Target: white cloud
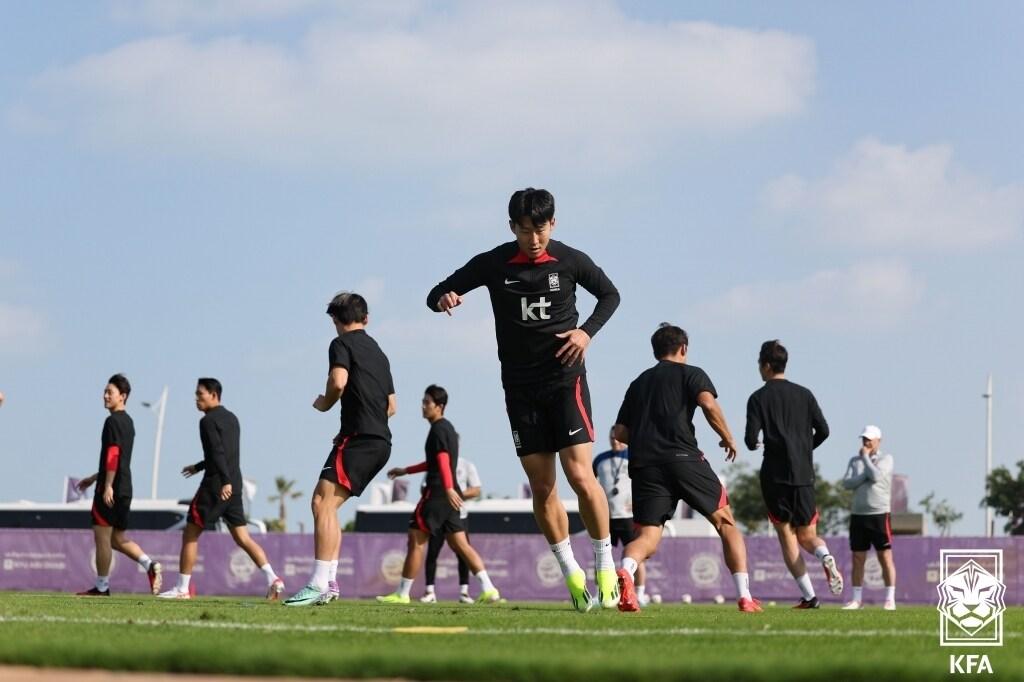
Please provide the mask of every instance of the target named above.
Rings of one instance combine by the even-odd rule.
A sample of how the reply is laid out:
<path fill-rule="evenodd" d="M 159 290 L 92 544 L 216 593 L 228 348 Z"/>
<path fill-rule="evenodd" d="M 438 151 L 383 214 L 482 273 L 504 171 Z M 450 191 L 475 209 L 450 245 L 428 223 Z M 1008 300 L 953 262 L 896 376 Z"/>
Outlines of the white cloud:
<path fill-rule="evenodd" d="M 44 317 L 39 313 L 31 308 L 0 302 L 0 353 L 17 353 L 30 352 L 36 350 L 47 343 L 47 325 Z"/>
<path fill-rule="evenodd" d="M 236 24 L 251 21 L 267 21 L 279 19 L 318 7 L 331 6 L 324 0 L 116 0 L 111 6 L 113 18 L 123 21 L 139 23 L 163 30 L 179 28 L 184 26 L 201 27 Z"/>
<path fill-rule="evenodd" d="M 921 299 L 925 289 L 924 281 L 904 264 L 897 262 L 868 262 L 845 268 L 819 271 L 799 280 L 787 282 L 762 282 L 737 286 L 698 305 L 695 310 L 696 317 L 711 327 L 731 328 L 769 325 L 777 329 L 792 326 L 814 329 L 839 330 L 860 328 L 865 318 L 875 325 L 891 325 L 904 319 Z"/>
<path fill-rule="evenodd" d="M 818 233 L 830 240 L 866 248 L 925 248 L 948 250 L 988 245 L 1003 241 L 1018 233 L 1024 221 L 1024 184 L 996 186 L 954 164 L 952 148 L 946 145 L 930 145 L 912 151 L 904 146 L 883 144 L 871 137 L 857 143 L 852 150 L 837 162 L 829 174 L 818 180 L 807 180 L 792 175 L 781 178 L 770 185 L 766 193 L 766 202 L 771 208 L 791 218 L 803 231 Z"/>
<path fill-rule="evenodd" d="M 690 135 L 736 131 L 800 112 L 814 87 L 815 51 L 810 40 L 779 31 L 757 31 L 697 22 L 654 23 L 630 19 L 611 3 L 569 2 L 558 4 L 462 3 L 442 12 L 411 11 L 405 16 L 334 18 L 313 24 L 296 46 L 231 36 L 202 39 L 177 34 L 138 40 L 47 73 L 39 81 L 46 94 L 34 102 L 96 145 L 178 154 L 367 167 L 400 163 L 431 164 L 520 157 L 554 163 L 588 161 L 593 169 L 655 152 L 673 140 Z"/>

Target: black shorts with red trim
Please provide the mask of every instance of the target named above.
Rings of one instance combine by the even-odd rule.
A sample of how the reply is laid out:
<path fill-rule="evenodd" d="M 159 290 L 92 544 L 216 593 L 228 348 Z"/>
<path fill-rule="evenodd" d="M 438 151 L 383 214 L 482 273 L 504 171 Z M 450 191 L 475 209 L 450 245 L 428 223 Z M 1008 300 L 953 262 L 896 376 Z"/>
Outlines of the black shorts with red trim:
<path fill-rule="evenodd" d="M 352 495 L 357 497 L 362 493 L 372 480 L 385 466 L 391 454 L 391 445 L 386 439 L 374 436 L 353 435 L 337 437 L 330 453 L 321 471 L 319 478 L 342 486 L 348 489 Z"/>
<path fill-rule="evenodd" d="M 851 551 L 860 552 L 866 552 L 872 547 L 877 550 L 887 550 L 892 548 L 891 518 L 889 512 L 880 514 L 850 514 L 850 526 L 849 539 Z"/>
<path fill-rule="evenodd" d="M 556 452 L 568 446 L 594 442 L 590 394 L 585 375 L 580 375 L 569 383 L 507 388 L 505 392 L 506 405 L 514 443 L 518 456 Z"/>
<path fill-rule="evenodd" d="M 119 530 L 127 530 L 132 498 L 128 496 L 115 497 L 113 506 L 108 506 L 103 499 L 102 489 L 98 489 L 91 508 L 92 526 L 112 527 Z"/>
<path fill-rule="evenodd" d="M 610 534 L 612 547 L 620 544 L 624 547 L 636 537 L 637 531 L 633 518 L 612 518 L 610 521 Z"/>
<path fill-rule="evenodd" d="M 774 482 L 761 478 L 761 489 L 770 522 L 775 525 L 787 523 L 794 527 L 813 526 L 818 522 L 818 513 L 813 485 L 795 486 Z"/>
<path fill-rule="evenodd" d="M 464 532 L 466 528 L 458 510 L 453 508 L 446 495 L 441 495 L 428 488 L 418 503 L 410 520 L 409 527 L 413 529 L 417 528 L 429 535 Z"/>
<path fill-rule="evenodd" d="M 704 516 L 709 517 L 717 510 L 729 504 L 726 488 L 705 459 L 696 460 L 662 463 L 630 469 L 633 500 L 633 516 L 636 524 L 646 526 L 661 526 L 672 517 L 680 500 Z"/>
<path fill-rule="evenodd" d="M 211 485 L 203 483 L 199 488 L 190 505 L 188 515 L 188 521 L 202 529 L 213 529 L 221 517 L 230 528 L 245 526 L 247 522 L 244 510 L 241 491 L 234 491 L 231 497 L 227 500 L 220 500 L 220 485 L 215 483 Z"/>

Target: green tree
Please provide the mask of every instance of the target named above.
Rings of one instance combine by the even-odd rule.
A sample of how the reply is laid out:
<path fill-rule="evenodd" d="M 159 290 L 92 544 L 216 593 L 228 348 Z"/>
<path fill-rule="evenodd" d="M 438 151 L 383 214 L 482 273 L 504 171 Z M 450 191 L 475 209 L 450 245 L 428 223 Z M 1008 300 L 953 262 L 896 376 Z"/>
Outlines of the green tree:
<path fill-rule="evenodd" d="M 265 518 L 264 523 L 266 526 L 268 532 L 284 532 L 286 529 L 284 525 L 280 519 L 270 518 Z"/>
<path fill-rule="evenodd" d="M 853 491 L 845 488 L 841 480 L 829 481 L 820 475 L 817 464 L 815 464 L 815 497 L 819 515 L 817 530 L 820 535 L 839 535 L 848 533 L 850 510 L 852 505 Z"/>
<path fill-rule="evenodd" d="M 1007 517 L 1007 522 L 1004 527 L 1005 532 L 1011 535 L 1024 535 L 1024 460 L 1017 462 L 1018 471 L 1016 479 L 1006 467 L 997 467 L 989 475 L 986 482 L 986 495 L 980 504 L 984 507 L 991 507 L 998 516 Z"/>
<path fill-rule="evenodd" d="M 273 524 L 267 523 L 268 529 L 279 532 L 283 532 L 287 529 L 286 510 L 286 504 L 287 500 L 300 498 L 304 494 L 298 491 L 292 491 L 297 481 L 293 480 L 289 480 L 282 476 L 275 477 L 275 486 L 278 493 L 267 498 L 269 502 L 279 502 L 279 508 L 278 523 Z"/>
<path fill-rule="evenodd" d="M 735 518 L 746 534 L 759 534 L 768 529 L 767 513 L 760 487 L 759 472 L 750 468 L 747 463 L 735 463 L 726 468 L 726 474 L 729 502 Z M 852 498 L 852 491 L 845 490 L 840 481 L 831 482 L 821 476 L 817 464 L 815 464 L 815 496 L 819 514 L 818 527 L 819 533 L 823 535 L 832 535 L 846 532 Z"/>
<path fill-rule="evenodd" d="M 931 517 L 933 522 L 940 532 L 940 536 L 948 536 L 953 525 L 963 517 L 963 514 L 955 509 L 946 499 L 935 501 L 935 492 L 932 492 L 919 502 Z"/>

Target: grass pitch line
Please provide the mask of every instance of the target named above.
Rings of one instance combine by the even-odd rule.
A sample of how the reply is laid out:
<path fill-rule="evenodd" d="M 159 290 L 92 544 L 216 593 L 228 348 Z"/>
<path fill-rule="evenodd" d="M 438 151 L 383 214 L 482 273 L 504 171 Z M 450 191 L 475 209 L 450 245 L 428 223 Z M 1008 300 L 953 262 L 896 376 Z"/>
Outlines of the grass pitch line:
<path fill-rule="evenodd" d="M 397 627 L 391 628 L 391 632 L 402 634 L 457 634 L 467 632 L 469 628 L 465 626 L 409 626 L 407 627 Z"/>
<path fill-rule="evenodd" d="M 849 638 L 897 637 L 934 638 L 938 633 L 934 630 L 883 629 L 859 630 L 815 629 L 775 629 L 767 622 L 761 629 L 680 628 L 638 629 L 602 629 L 598 630 L 563 628 L 466 628 L 458 633 L 491 636 L 526 635 L 541 635 L 583 637 L 715 636 L 746 637 L 800 637 L 811 636 Z M 217 621 L 83 618 L 72 618 L 57 616 L 0 616 L 0 623 L 23 623 L 89 625 L 129 625 L 145 627 L 178 627 L 189 629 L 232 630 L 278 632 L 385 634 L 404 634 L 410 630 L 423 630 L 423 626 L 404 628 L 363 626 L 346 624 L 322 625 Z M 1004 638 L 1024 638 L 1024 633 L 1006 632 Z M 431 628 L 437 634 L 444 628 Z"/>

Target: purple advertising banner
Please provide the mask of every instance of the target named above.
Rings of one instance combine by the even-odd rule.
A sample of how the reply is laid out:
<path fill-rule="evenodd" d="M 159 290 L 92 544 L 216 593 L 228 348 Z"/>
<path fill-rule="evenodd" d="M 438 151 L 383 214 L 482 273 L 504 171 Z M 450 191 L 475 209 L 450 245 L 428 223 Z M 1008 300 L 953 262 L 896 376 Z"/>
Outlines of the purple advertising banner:
<path fill-rule="evenodd" d="M 0 529 L 0 590 L 77 591 L 90 587 L 95 576 L 93 534 L 85 530 L 36 530 Z M 940 549 L 1002 549 L 1006 604 L 1021 605 L 1024 594 L 1024 538 L 897 537 L 893 548 L 897 567 L 897 600 L 907 603 L 936 604 Z M 474 534 L 471 541 L 486 562 L 489 574 L 504 596 L 512 600 L 564 600 L 565 590 L 558 564 L 541 535 Z M 647 562 L 648 594 L 660 594 L 665 602 L 679 601 L 686 594 L 694 601 L 709 601 L 719 595 L 733 599 L 733 581 L 722 559 L 722 548 L 717 538 L 664 538 L 657 555 Z M 388 533 L 346 533 L 338 570 L 343 598 L 365 598 L 393 591 L 398 584 L 406 545 L 405 535 Z M 192 581 L 200 595 L 262 595 L 266 582 L 258 569 L 227 533 L 204 533 Z M 769 537 L 747 537 L 748 565 L 752 593 L 760 599 L 795 601 L 799 594 L 782 561 L 777 539 Z M 311 575 L 313 564 L 313 536 L 275 533 L 255 536 L 290 592 L 299 589 Z M 129 534 L 154 559 L 162 562 L 169 586 L 176 576 L 181 535 L 167 531 L 136 531 Z M 110 585 L 113 593 L 145 593 L 148 585 L 140 566 L 115 552 Z M 458 595 L 456 558 L 446 547 L 439 558 L 436 589 L 440 599 L 454 599 Z M 865 568 L 865 602 L 881 603 L 884 593 L 881 571 L 872 551 Z M 849 582 L 850 555 L 846 537 L 828 538 L 829 545 Z M 574 553 L 585 567 L 592 569 L 592 551 L 588 537 L 579 534 L 572 539 Z M 828 593 L 822 572 L 810 569 L 818 594 L 828 601 L 840 601 Z M 423 585 L 421 573 L 413 593 L 418 595 Z"/>

